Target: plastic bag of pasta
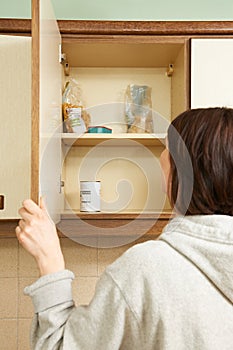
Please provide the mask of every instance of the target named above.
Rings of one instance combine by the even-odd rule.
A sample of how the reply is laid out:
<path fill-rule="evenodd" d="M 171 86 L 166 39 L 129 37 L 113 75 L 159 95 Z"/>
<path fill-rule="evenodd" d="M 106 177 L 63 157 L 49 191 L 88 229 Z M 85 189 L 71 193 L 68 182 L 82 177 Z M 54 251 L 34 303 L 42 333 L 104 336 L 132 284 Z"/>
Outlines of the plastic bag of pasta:
<path fill-rule="evenodd" d="M 153 131 L 152 111 L 151 90 L 150 86 L 142 85 L 138 85 L 130 84 L 127 88 L 125 96 L 125 115 L 129 133 L 152 133 Z"/>
<path fill-rule="evenodd" d="M 63 94 L 62 99 L 62 109 L 63 121 L 67 132 L 85 132 L 88 128 L 90 124 L 90 116 L 85 109 L 83 105 L 82 98 L 81 99 L 82 93 L 80 87 L 75 79 L 71 79 L 70 81 L 66 83 Z"/>

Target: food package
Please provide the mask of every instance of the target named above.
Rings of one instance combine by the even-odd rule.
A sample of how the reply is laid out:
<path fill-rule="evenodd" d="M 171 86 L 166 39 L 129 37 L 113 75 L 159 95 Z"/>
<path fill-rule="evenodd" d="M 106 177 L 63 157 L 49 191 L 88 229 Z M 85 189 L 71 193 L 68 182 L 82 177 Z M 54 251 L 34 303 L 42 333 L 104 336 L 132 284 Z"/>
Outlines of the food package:
<path fill-rule="evenodd" d="M 65 121 L 66 128 L 67 132 L 73 132 L 81 134 L 86 132 L 86 126 L 83 119 L 82 118 L 82 110 L 80 107 L 76 108 L 72 107 L 74 108 L 67 108 L 66 110 L 67 114 L 67 118 Z"/>
<path fill-rule="evenodd" d="M 127 88 L 125 96 L 125 113 L 126 121 L 128 129 L 127 132 L 132 133 L 152 133 L 153 131 L 152 111 L 151 90 L 149 86 L 144 85 L 140 85 L 130 84 Z"/>
<path fill-rule="evenodd" d="M 81 90 L 76 80 L 72 79 L 66 83 L 63 94 L 62 99 L 62 112 L 64 124 L 67 132 L 86 132 L 90 124 L 90 116 L 85 109 L 82 102 L 81 95 L 82 95 Z"/>

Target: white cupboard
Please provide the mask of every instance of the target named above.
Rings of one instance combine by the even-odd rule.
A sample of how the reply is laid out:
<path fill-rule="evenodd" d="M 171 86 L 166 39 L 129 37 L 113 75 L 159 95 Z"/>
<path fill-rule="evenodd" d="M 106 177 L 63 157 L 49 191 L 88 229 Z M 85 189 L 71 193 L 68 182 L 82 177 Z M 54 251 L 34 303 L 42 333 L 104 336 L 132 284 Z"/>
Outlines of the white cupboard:
<path fill-rule="evenodd" d="M 18 210 L 21 206 L 22 200 L 30 196 L 31 150 L 30 144 L 31 134 L 31 37 L 5 36 L 0 36 L 0 43 L 1 87 L 0 102 L 1 106 L 0 119 L 0 157 L 1 161 L 0 180 L 0 194 L 4 199 L 4 203 L 0 212 L 0 219 L 13 219 L 18 217 Z"/>
<path fill-rule="evenodd" d="M 191 42 L 191 108 L 224 106 L 227 107 L 233 107 L 233 92 L 232 88 L 233 72 L 233 38 L 205 38 L 203 39 L 192 39 Z"/>

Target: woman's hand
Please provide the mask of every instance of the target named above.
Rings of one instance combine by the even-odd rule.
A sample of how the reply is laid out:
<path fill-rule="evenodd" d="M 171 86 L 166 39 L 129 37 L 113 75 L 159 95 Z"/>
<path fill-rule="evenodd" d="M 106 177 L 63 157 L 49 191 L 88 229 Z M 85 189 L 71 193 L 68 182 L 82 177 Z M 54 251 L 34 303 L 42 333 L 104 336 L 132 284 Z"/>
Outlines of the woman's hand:
<path fill-rule="evenodd" d="M 19 211 L 19 213 L 22 218 L 19 222 L 15 231 L 18 239 L 21 244 L 36 260 L 40 271 L 40 276 L 44 275 L 62 270 L 65 268 L 64 260 L 59 241 L 55 225 L 48 214 L 46 208 L 43 198 L 41 198 L 39 207 L 32 200 L 28 199 L 23 202 L 23 207 Z"/>

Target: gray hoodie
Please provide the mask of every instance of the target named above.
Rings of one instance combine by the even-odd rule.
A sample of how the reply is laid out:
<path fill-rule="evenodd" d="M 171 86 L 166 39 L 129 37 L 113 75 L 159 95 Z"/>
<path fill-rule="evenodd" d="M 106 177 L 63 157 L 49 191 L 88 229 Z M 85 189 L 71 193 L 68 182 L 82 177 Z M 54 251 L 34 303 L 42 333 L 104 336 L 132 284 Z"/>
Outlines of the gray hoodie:
<path fill-rule="evenodd" d="M 168 224 L 157 241 L 149 241 L 134 246 L 107 268 L 97 284 L 95 296 L 89 305 L 76 307 L 72 301 L 71 284 L 73 273 L 67 270 L 42 277 L 24 291 L 32 297 L 35 310 L 35 315 L 32 327 L 32 349 L 97 350 L 161 350 L 233 350 L 233 217 L 220 215 L 208 215 L 206 216 L 197 216 L 177 217 Z"/>

